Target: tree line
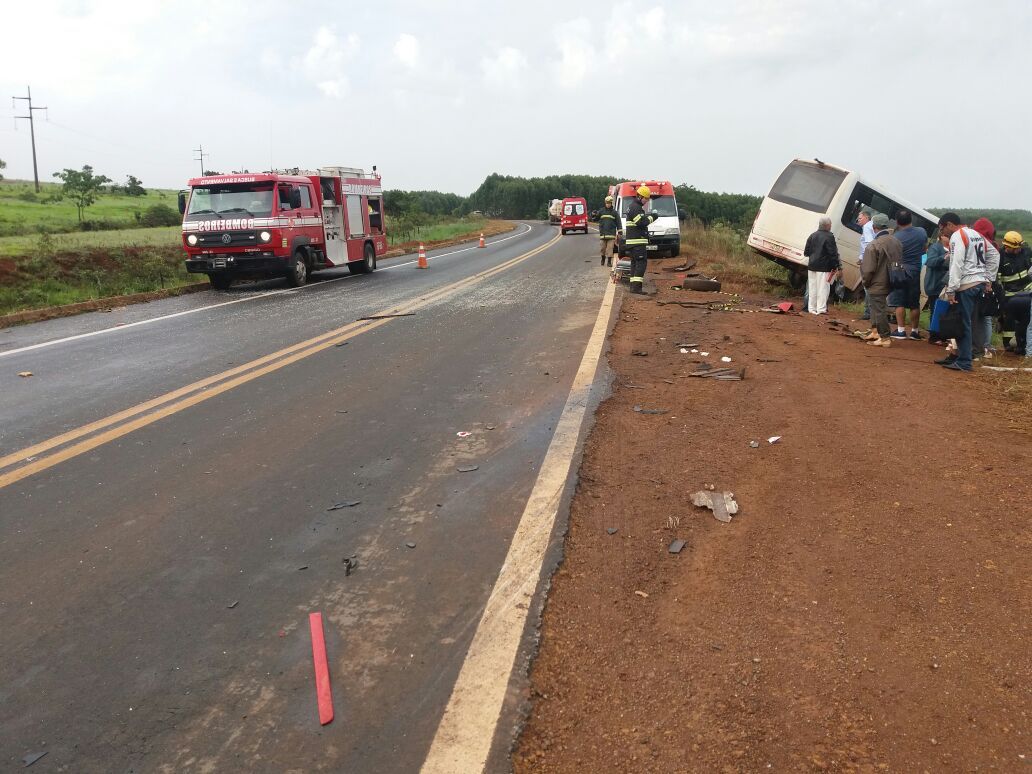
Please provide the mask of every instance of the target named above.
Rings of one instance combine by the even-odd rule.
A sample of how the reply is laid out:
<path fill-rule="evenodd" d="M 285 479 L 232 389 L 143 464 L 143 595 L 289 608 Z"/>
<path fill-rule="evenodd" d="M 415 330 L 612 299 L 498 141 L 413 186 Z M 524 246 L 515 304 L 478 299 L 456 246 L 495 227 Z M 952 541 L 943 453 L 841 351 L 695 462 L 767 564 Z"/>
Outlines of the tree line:
<path fill-rule="evenodd" d="M 481 211 L 498 217 L 532 219 L 546 217 L 548 203 L 553 199 L 582 196 L 588 201 L 589 209 L 601 208 L 611 185 L 628 180 L 628 177 L 614 176 L 563 175 L 528 178 L 496 174 L 489 175 L 468 200 L 468 209 Z M 749 228 L 763 198 L 758 196 L 700 191 L 692 185 L 681 184 L 674 187 L 678 203 L 685 211 L 687 216 L 708 225 L 722 222 L 739 229 Z"/>

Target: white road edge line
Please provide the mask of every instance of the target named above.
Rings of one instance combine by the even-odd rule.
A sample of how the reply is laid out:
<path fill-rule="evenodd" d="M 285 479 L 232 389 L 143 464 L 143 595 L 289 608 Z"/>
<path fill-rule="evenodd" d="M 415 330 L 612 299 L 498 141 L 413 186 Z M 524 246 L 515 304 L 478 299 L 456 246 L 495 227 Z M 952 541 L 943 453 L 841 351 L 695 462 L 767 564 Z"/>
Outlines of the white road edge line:
<path fill-rule="evenodd" d="M 429 751 L 421 770 L 422 774 L 480 773 L 486 764 L 528 615 L 531 607 L 562 496 L 572 465 L 602 352 L 614 301 L 616 284 L 607 282 L 602 304 L 568 397 L 506 557 L 487 603 Z"/>
<path fill-rule="evenodd" d="M 297 288 L 288 288 L 276 290 L 169 314 L 112 327 L 61 338 L 0 352 L 0 358 L 110 333 L 124 331 L 135 327 L 180 317 L 222 307 L 286 293 L 296 293 L 309 288 L 326 286 L 331 283 L 354 278 L 356 275 L 348 275 L 321 281 L 317 284 L 307 285 Z M 527 234 L 533 228 L 528 224 L 522 223 L 526 230 L 486 243 L 491 246 Z M 475 249 L 479 249 L 477 245 L 427 257 L 430 261 Z M 395 265 L 385 267 L 379 271 L 388 271 L 416 264 L 415 260 Z"/>

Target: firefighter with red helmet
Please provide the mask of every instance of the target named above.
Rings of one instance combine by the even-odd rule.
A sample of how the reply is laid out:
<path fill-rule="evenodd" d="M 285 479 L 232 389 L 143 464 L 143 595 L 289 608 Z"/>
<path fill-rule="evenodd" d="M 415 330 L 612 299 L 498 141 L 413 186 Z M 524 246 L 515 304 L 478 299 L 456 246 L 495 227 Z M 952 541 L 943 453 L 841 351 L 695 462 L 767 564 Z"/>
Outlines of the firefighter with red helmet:
<path fill-rule="evenodd" d="M 635 192 L 635 198 L 627 211 L 624 244 L 629 255 L 631 263 L 630 280 L 630 293 L 643 294 L 644 277 L 647 264 L 647 251 L 649 239 L 648 226 L 659 216 L 654 213 L 645 213 L 644 205 L 651 198 L 651 191 L 646 185 L 640 185 Z"/>

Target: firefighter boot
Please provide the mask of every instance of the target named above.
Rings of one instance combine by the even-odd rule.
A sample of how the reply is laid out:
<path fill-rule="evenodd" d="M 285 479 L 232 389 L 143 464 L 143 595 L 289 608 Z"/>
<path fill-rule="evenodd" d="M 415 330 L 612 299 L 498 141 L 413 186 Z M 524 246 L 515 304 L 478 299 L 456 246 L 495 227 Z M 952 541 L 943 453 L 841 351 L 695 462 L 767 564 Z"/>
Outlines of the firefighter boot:
<path fill-rule="evenodd" d="M 606 261 L 606 265 L 609 267 L 612 267 L 613 263 L 612 255 L 611 257 L 610 255 Z"/>
<path fill-rule="evenodd" d="M 601 257 L 600 265 L 605 265 L 606 263 L 606 258 L 605 254 L 602 254 Z"/>

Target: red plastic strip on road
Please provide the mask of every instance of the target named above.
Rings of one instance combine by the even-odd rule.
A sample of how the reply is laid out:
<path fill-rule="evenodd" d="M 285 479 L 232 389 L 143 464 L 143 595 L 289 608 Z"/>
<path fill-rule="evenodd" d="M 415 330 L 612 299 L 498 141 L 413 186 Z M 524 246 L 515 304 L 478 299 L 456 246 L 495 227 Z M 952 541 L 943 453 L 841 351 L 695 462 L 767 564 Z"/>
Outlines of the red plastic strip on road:
<path fill-rule="evenodd" d="M 320 722 L 322 726 L 332 722 L 334 715 L 332 697 L 326 652 L 322 617 L 321 613 L 311 613 L 309 618 L 311 635 L 316 687 Z"/>

